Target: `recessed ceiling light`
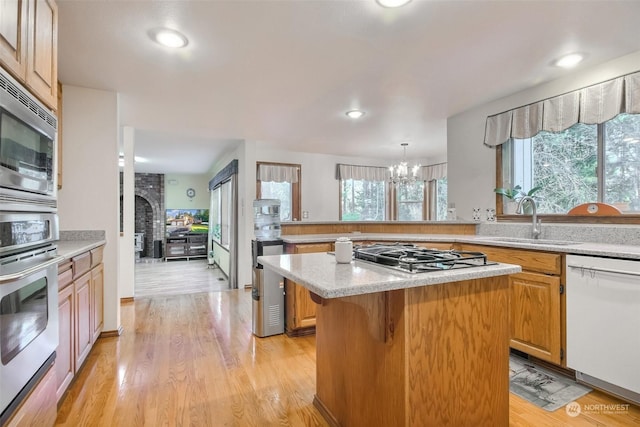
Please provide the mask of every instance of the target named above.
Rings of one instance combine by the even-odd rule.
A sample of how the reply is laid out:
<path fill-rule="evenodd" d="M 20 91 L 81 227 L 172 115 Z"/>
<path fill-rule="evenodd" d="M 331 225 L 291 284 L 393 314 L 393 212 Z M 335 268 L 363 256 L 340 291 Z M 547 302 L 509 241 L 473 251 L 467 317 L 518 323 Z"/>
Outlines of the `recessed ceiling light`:
<path fill-rule="evenodd" d="M 573 53 L 564 56 L 555 61 L 555 65 L 562 68 L 571 68 L 575 66 L 579 63 L 584 59 L 584 55 L 577 53 Z"/>
<path fill-rule="evenodd" d="M 410 2 L 412 0 L 376 0 L 381 6 L 389 8 L 393 8 L 400 7 Z"/>
<path fill-rule="evenodd" d="M 185 47 L 188 43 L 188 39 L 182 34 L 178 31 L 166 28 L 157 28 L 149 31 L 150 38 L 156 42 L 164 46 L 174 48 L 180 48 Z"/>
<path fill-rule="evenodd" d="M 365 115 L 365 112 L 364 112 L 360 110 L 351 110 L 345 113 L 350 118 L 354 119 L 358 119 Z"/>

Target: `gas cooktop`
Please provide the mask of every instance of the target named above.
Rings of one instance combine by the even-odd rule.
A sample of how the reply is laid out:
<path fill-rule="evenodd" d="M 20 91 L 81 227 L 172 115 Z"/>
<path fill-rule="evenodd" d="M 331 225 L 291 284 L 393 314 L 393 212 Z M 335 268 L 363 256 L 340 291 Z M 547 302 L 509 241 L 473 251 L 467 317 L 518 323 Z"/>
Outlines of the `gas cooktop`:
<path fill-rule="evenodd" d="M 497 263 L 488 261 L 486 255 L 480 252 L 430 249 L 409 244 L 397 243 L 393 244 L 373 244 L 354 247 L 354 255 L 356 259 L 380 265 L 405 272 L 418 273 L 493 265 Z"/>

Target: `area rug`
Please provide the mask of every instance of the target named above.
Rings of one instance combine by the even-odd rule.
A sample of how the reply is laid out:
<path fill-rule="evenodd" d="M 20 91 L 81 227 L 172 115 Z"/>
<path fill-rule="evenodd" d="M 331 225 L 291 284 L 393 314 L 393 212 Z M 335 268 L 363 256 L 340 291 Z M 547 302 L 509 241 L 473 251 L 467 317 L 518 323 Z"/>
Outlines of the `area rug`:
<path fill-rule="evenodd" d="M 548 411 L 554 411 L 581 397 L 593 390 L 568 378 L 535 365 L 523 358 L 514 355 L 510 355 L 510 392 Z"/>

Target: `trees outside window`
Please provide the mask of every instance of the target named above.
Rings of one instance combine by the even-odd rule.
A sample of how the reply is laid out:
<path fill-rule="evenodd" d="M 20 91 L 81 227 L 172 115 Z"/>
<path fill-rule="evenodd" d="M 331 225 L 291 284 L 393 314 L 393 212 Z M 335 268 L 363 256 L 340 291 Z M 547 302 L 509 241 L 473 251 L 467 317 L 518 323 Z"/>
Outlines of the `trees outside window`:
<path fill-rule="evenodd" d="M 418 181 L 414 183 L 404 184 L 398 184 L 396 190 L 397 216 L 397 220 L 402 221 L 419 221 L 424 219 L 425 215 L 425 181 Z"/>
<path fill-rule="evenodd" d="M 385 220 L 386 207 L 385 202 L 385 181 L 375 181 L 346 179 L 340 181 L 341 191 L 341 221 L 364 221 L 368 220 L 375 221 L 381 221 Z"/>
<path fill-rule="evenodd" d="M 565 213 L 577 205 L 590 202 L 602 202 L 614 205 L 624 213 L 640 213 L 640 115 L 622 114 L 600 125 L 591 125 L 579 123 L 561 132 L 541 132 L 533 137 L 525 139 L 513 139 L 502 145 L 503 175 L 503 187 L 519 185 L 526 191 L 536 187 L 542 187 L 535 194 L 538 201 L 538 213 L 559 214 Z"/>
<path fill-rule="evenodd" d="M 435 212 L 435 218 L 430 218 L 438 221 L 442 221 L 446 220 L 447 216 L 447 211 L 448 203 L 447 194 L 448 190 L 447 185 L 447 179 L 448 178 L 445 177 L 435 180 L 436 192 L 436 205 L 434 210 Z"/>

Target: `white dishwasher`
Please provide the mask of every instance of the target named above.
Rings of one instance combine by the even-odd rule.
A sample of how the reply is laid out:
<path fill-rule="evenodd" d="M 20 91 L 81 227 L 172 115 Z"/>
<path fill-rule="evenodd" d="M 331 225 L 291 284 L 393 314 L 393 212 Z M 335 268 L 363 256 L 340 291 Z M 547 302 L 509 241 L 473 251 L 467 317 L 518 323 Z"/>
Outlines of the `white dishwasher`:
<path fill-rule="evenodd" d="M 572 255 L 566 255 L 566 282 L 567 366 L 575 370 L 577 379 L 640 404 L 640 261 L 624 260 Z"/>

